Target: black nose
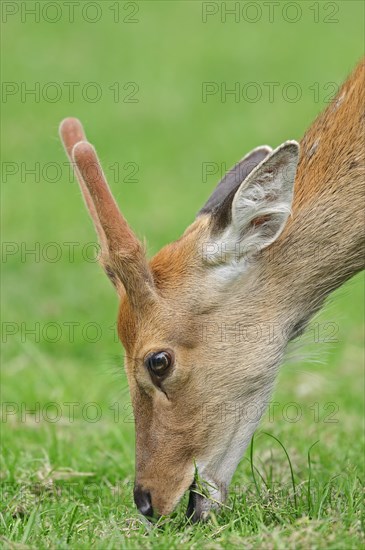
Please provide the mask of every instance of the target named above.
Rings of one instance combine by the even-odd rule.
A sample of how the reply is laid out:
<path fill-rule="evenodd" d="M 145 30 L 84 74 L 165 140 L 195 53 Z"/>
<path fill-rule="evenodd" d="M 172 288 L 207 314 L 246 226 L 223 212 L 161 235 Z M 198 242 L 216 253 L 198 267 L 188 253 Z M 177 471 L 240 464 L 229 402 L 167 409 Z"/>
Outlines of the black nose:
<path fill-rule="evenodd" d="M 134 500 L 137 507 L 140 512 L 145 516 L 149 517 L 153 517 L 153 509 L 151 501 L 151 496 L 149 491 L 143 490 L 140 486 L 136 486 L 134 490 Z"/>

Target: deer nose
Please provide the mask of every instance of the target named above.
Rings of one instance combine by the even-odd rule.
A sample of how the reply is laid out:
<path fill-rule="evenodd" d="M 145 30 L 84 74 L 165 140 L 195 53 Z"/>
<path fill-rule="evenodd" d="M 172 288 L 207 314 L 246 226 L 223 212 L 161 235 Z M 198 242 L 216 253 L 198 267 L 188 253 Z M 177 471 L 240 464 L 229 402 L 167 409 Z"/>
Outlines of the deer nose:
<path fill-rule="evenodd" d="M 141 486 L 136 486 L 134 490 L 134 500 L 136 505 L 138 509 L 144 516 L 149 517 L 153 517 L 153 509 L 151 500 L 151 496 L 149 491 L 143 490 Z"/>

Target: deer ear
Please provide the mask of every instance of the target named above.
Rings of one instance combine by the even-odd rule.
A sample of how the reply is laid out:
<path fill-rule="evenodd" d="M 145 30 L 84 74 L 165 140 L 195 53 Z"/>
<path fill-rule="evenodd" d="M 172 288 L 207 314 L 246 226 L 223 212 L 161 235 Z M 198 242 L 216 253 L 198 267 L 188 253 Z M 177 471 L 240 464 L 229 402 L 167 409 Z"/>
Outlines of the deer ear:
<path fill-rule="evenodd" d="M 271 147 L 265 145 L 256 148 L 250 152 L 231 168 L 217 185 L 215 189 L 207 201 L 198 213 L 197 217 L 203 214 L 222 212 L 223 204 L 225 209 L 230 208 L 234 195 L 240 185 L 254 168 L 264 159 L 269 155 L 272 150 Z"/>
<path fill-rule="evenodd" d="M 211 217 L 213 247 L 211 248 L 212 254 L 206 258 L 210 263 L 239 261 L 244 256 L 257 252 L 273 243 L 281 233 L 291 212 L 294 184 L 299 155 L 299 144 L 294 141 L 287 141 L 281 145 L 256 166 L 241 184 L 236 191 L 229 209 L 225 208 L 222 214 L 219 208 Z"/>

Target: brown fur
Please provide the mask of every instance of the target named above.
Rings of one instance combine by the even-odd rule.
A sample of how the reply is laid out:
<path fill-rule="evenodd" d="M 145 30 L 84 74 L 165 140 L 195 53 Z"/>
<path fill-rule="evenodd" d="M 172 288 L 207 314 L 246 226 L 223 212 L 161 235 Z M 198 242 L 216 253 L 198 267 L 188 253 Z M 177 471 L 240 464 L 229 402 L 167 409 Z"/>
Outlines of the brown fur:
<path fill-rule="evenodd" d="M 127 293 L 122 292 L 118 321 L 119 336 L 126 350 L 126 368 L 136 422 L 136 483 L 150 492 L 154 509 L 163 514 L 170 512 L 194 479 L 194 460 L 204 465 L 203 474 L 219 486 L 223 470 L 234 469 L 235 458 L 227 462 L 227 456 L 248 443 L 268 400 L 287 342 L 301 330 L 329 293 L 363 268 L 364 225 L 363 221 L 364 177 L 363 109 L 364 103 L 364 66 L 362 62 L 341 89 L 337 97 L 306 133 L 301 143 L 301 158 L 297 173 L 293 214 L 280 238 L 260 254 L 249 271 L 226 286 L 215 274 L 215 268 L 204 261 L 202 250 L 205 242 L 212 238 L 212 222 L 209 214 L 202 215 L 190 226 L 179 240 L 163 248 L 151 261 L 147 272 L 140 252 L 137 261 L 129 254 L 127 270 L 124 256 L 123 234 L 140 251 L 134 236 L 122 221 L 123 228 L 108 228 L 118 239 L 121 250 L 119 266 L 113 255 L 108 263 L 127 288 Z M 157 388 L 144 364 L 145 354 L 166 349 L 172 349 L 177 360 L 171 373 Z M 101 214 L 108 220 L 108 204 L 103 208 L 98 202 L 101 196 L 109 200 L 107 192 L 88 185 Z M 258 406 L 257 417 L 248 421 L 249 407 Z M 147 289 L 143 295 L 137 291 L 141 285 Z M 227 481 L 220 494 L 223 499 Z M 254 336 L 246 336 L 251 329 Z"/>

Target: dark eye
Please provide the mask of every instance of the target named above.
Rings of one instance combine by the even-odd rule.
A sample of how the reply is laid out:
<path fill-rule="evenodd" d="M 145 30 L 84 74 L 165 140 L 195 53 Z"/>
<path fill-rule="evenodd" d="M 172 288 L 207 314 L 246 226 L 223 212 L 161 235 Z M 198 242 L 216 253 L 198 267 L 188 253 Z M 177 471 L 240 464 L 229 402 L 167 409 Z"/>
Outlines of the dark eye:
<path fill-rule="evenodd" d="M 149 371 L 154 375 L 158 377 L 162 377 L 166 375 L 171 367 L 173 363 L 173 358 L 171 352 L 164 351 L 160 351 L 156 353 L 149 353 L 145 359 L 145 364 Z"/>

